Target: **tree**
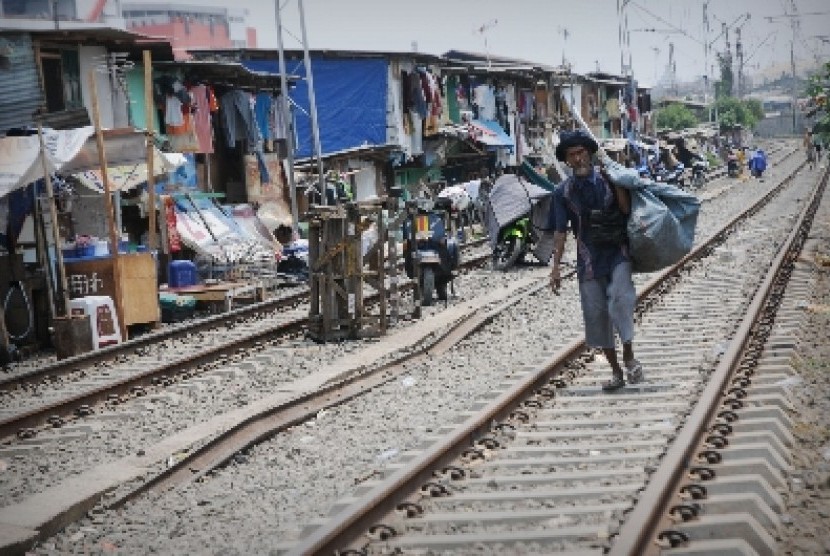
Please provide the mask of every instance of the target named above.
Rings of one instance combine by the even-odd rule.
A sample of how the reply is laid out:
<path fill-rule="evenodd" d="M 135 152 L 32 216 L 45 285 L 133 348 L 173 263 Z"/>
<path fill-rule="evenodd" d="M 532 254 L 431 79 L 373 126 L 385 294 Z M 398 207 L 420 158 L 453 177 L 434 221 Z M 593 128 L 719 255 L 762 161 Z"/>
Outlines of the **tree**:
<path fill-rule="evenodd" d="M 693 112 L 683 105 L 678 103 L 673 103 L 657 111 L 656 120 L 656 126 L 659 128 L 668 128 L 674 130 L 679 130 L 696 126 L 700 122 Z"/>
<path fill-rule="evenodd" d="M 732 67 L 732 58 L 731 54 L 728 50 L 726 53 L 717 55 L 718 61 L 720 66 L 721 78 L 719 81 L 715 82 L 715 98 L 731 97 L 733 88 L 734 77 Z"/>
<path fill-rule="evenodd" d="M 758 121 L 764 118 L 763 107 L 759 101 L 752 99 L 743 100 L 729 96 L 717 98 L 715 103 L 721 128 L 731 128 L 738 124 L 746 128 L 754 128 Z"/>

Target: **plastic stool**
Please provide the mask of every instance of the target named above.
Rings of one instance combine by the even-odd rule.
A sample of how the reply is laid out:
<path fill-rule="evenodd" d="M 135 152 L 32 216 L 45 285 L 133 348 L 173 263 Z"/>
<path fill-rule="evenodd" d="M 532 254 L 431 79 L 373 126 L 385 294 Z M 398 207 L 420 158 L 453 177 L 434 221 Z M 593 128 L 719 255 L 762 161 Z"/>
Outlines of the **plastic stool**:
<path fill-rule="evenodd" d="M 112 299 L 108 296 L 88 296 L 70 300 L 70 314 L 79 316 L 88 315 L 91 329 L 93 348 L 95 350 L 122 342 L 118 316 Z"/>

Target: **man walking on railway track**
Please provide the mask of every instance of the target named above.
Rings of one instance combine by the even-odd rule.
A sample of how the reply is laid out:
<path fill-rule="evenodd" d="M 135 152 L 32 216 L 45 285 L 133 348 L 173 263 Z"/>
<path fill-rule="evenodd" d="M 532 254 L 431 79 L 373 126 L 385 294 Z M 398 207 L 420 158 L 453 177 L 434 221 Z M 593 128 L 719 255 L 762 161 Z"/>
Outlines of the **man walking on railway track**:
<path fill-rule="evenodd" d="M 803 143 L 805 148 L 807 157 L 807 161 L 811 170 L 815 167 L 816 154 L 815 145 L 813 139 L 812 130 L 807 130 Z"/>
<path fill-rule="evenodd" d="M 560 265 L 566 241 L 566 231 L 570 222 L 575 236 L 577 247 L 577 274 L 587 345 L 602 350 L 612 369 L 612 379 L 602 384 L 602 390 L 612 391 L 623 387 L 626 382 L 637 383 L 643 380 L 642 366 L 633 355 L 634 313 L 636 294 L 632 279 L 632 265 L 628 250 L 625 226 L 630 207 L 630 194 L 625 188 L 614 186 L 592 163 L 592 155 L 598 151 L 598 144 L 584 131 L 563 132 L 555 156 L 573 170 L 573 175 L 558 186 L 553 196 L 552 213 L 554 225 L 554 249 L 550 279 L 553 292 L 558 295 L 561 284 Z M 615 330 L 622 342 L 624 371 L 618 360 L 615 344 Z"/>

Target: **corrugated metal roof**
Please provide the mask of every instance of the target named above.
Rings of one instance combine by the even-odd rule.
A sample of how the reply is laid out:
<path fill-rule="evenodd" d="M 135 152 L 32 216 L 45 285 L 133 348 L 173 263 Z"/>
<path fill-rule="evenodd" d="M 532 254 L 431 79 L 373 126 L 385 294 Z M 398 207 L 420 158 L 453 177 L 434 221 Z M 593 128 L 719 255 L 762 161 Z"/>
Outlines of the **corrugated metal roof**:
<path fill-rule="evenodd" d="M 33 114 L 43 103 L 31 39 L 29 33 L 3 33 L 0 38 L 7 43 L 9 55 L 8 60 L 9 65 L 8 69 L 0 71 L 0 126 L 0 133 L 4 134 L 9 128 L 30 126 L 33 122 Z"/>

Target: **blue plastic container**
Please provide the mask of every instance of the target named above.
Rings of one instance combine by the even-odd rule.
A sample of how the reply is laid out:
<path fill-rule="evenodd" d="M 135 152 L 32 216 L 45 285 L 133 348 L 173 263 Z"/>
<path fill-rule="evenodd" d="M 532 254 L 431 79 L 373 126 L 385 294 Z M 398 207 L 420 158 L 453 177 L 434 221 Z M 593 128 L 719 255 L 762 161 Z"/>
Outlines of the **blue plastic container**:
<path fill-rule="evenodd" d="M 182 260 L 174 260 L 169 263 L 168 270 L 168 287 L 175 288 L 191 286 L 198 284 L 198 278 L 196 266 L 192 261 Z"/>
<path fill-rule="evenodd" d="M 95 245 L 82 245 L 76 247 L 76 256 L 79 258 L 93 257 L 95 253 Z"/>

